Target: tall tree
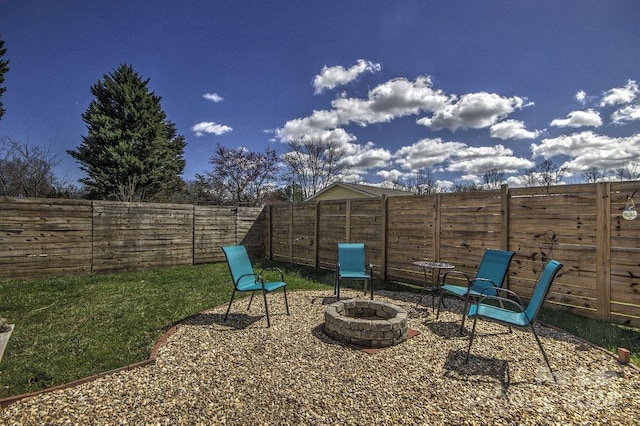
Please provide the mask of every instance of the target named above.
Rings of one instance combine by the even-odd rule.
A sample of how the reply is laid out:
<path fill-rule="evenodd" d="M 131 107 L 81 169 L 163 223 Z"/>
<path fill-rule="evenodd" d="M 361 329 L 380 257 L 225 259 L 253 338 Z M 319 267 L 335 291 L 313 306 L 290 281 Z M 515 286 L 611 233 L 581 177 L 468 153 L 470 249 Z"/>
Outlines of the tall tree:
<path fill-rule="evenodd" d="M 199 174 L 195 174 L 195 179 L 185 181 L 185 186 L 184 195 L 180 201 L 193 204 L 221 204 L 221 199 L 219 198 L 219 194 L 213 191 L 211 183 L 207 176 Z"/>
<path fill-rule="evenodd" d="M 89 176 L 80 180 L 88 189 L 90 198 L 129 201 L 165 201 L 181 190 L 184 184 L 181 177 L 185 166 L 184 153 L 185 141 L 183 136 L 177 134 L 175 124 L 168 120 L 160 104 L 161 98 L 148 89 L 149 78 L 145 80 L 129 65 L 123 64 L 90 88 L 95 98 L 81 117 L 89 130 L 76 151 L 66 151 L 81 164 L 81 169 Z"/>
<path fill-rule="evenodd" d="M 544 160 L 536 166 L 540 179 L 542 186 L 551 187 L 549 186 L 557 185 L 561 183 L 564 176 L 569 170 L 567 166 L 560 167 L 554 163 L 550 160 Z"/>
<path fill-rule="evenodd" d="M 5 92 L 7 88 L 2 86 L 5 80 L 5 75 L 9 70 L 8 64 L 10 60 L 2 59 L 6 53 L 7 49 L 4 46 L 4 40 L 0 39 L 0 99 Z M 0 120 L 4 114 L 6 110 L 5 110 L 2 102 L 0 100 Z"/>
<path fill-rule="evenodd" d="M 209 161 L 213 166 L 212 172 L 206 172 L 211 179 L 214 190 L 226 201 L 236 203 L 248 203 L 257 204 L 265 197 L 274 184 L 278 167 L 278 159 L 275 151 L 268 146 L 263 153 L 253 152 L 243 147 L 236 149 L 230 149 L 218 144 L 214 153 Z"/>
<path fill-rule="evenodd" d="M 65 196 L 64 192 L 71 188 L 64 188 L 64 184 L 56 177 L 54 169 L 58 162 L 55 155 L 51 155 L 49 151 L 38 145 L 31 145 L 14 140 L 7 137 L 0 137 L 0 196 L 49 197 Z"/>
<path fill-rule="evenodd" d="M 621 181 L 630 180 L 640 180 L 640 163 L 636 162 L 630 162 L 626 163 L 615 169 L 614 173 L 617 178 Z"/>
<path fill-rule="evenodd" d="M 474 182 L 472 182 L 467 184 L 463 183 L 460 183 L 456 184 L 451 188 L 451 192 L 457 193 L 464 192 L 469 192 L 482 191 L 483 187 L 478 185 Z"/>
<path fill-rule="evenodd" d="M 505 175 L 504 171 L 501 171 L 495 168 L 484 173 L 483 178 L 485 188 L 490 189 L 496 189 L 500 187 L 502 183 L 504 183 L 505 179 Z"/>
<path fill-rule="evenodd" d="M 331 139 L 304 138 L 289 142 L 289 151 L 282 155 L 286 168 L 283 178 L 289 185 L 296 185 L 301 188 L 304 198 L 311 196 L 335 182 L 339 181 L 349 174 L 350 168 L 345 160 L 347 151 L 335 141 Z"/>
<path fill-rule="evenodd" d="M 545 160 L 537 164 L 535 168 L 526 169 L 521 178 L 523 185 L 527 187 L 540 186 L 550 187 L 551 186 L 560 184 L 564 176 L 569 170 L 567 166 L 560 167 L 550 160 Z"/>
<path fill-rule="evenodd" d="M 581 175 L 583 182 L 588 183 L 596 183 L 600 181 L 606 177 L 606 174 L 597 166 L 592 166 L 583 171 Z"/>
<path fill-rule="evenodd" d="M 441 192 L 436 179 L 430 168 L 426 168 L 418 171 L 415 176 L 408 177 L 403 179 L 398 179 L 394 184 L 397 188 L 397 189 L 409 191 L 417 195 L 434 194 Z"/>

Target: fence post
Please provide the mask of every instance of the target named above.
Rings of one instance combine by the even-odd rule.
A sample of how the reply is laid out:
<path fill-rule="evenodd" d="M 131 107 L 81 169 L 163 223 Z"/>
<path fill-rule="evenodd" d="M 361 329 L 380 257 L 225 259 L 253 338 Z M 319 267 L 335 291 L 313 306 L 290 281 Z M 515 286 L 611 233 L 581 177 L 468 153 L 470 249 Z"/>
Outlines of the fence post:
<path fill-rule="evenodd" d="M 266 227 L 267 241 L 268 259 L 273 261 L 272 244 L 273 237 L 272 234 L 272 219 L 273 211 L 272 213 L 273 206 L 270 202 L 267 207 L 267 220 Z"/>
<path fill-rule="evenodd" d="M 433 256 L 435 261 L 440 261 L 440 254 L 441 216 L 440 212 L 441 206 L 441 194 L 437 193 L 439 194 L 435 194 L 434 201 L 433 236 Z"/>
<path fill-rule="evenodd" d="M 96 201 L 91 201 L 91 251 L 90 272 L 92 276 L 94 273 L 95 257 L 95 242 L 96 238 L 95 219 L 96 212 L 95 209 Z"/>
<path fill-rule="evenodd" d="M 596 206 L 597 210 L 596 215 L 596 287 L 597 309 L 598 317 L 603 320 L 610 322 L 611 318 L 611 258 L 610 254 L 611 238 L 610 220 L 611 216 L 611 184 L 607 182 L 596 184 Z"/>
<path fill-rule="evenodd" d="M 193 212 L 192 221 L 192 263 L 190 264 L 194 265 L 196 264 L 195 260 L 196 254 L 196 207 L 195 203 L 192 207 L 192 214 Z"/>
<path fill-rule="evenodd" d="M 351 201 L 347 199 L 345 203 L 346 207 L 345 218 L 345 229 L 346 233 L 345 238 L 346 238 L 346 242 L 351 242 Z"/>
<path fill-rule="evenodd" d="M 294 261 L 293 252 L 294 252 L 293 245 L 293 230 L 294 214 L 293 203 L 290 203 L 289 206 L 289 255 L 290 263 L 294 265 Z"/>
<path fill-rule="evenodd" d="M 382 216 L 381 225 L 382 226 L 381 233 L 381 279 L 386 281 L 387 277 L 387 217 L 387 213 L 388 199 L 386 194 L 383 194 L 381 200 L 381 212 Z"/>
<path fill-rule="evenodd" d="M 314 260 L 314 266 L 317 270 L 319 267 L 319 234 L 320 236 L 319 230 L 320 208 L 320 201 L 315 202 L 314 219 L 314 249 L 313 247 L 314 253 L 313 252 Z"/>
<path fill-rule="evenodd" d="M 509 250 L 509 191 L 508 184 L 502 184 L 501 187 L 501 250 Z"/>

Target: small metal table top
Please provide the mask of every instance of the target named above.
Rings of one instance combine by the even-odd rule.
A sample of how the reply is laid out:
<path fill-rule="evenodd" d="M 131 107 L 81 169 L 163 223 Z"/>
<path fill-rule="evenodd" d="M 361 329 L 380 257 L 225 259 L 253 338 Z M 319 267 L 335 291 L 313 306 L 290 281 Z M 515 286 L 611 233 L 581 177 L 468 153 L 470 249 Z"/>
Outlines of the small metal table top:
<path fill-rule="evenodd" d="M 444 262 L 432 261 L 428 260 L 425 260 L 421 261 L 417 261 L 413 262 L 413 265 L 421 267 L 425 269 L 427 268 L 436 269 L 454 269 L 455 265 L 448 263 Z"/>

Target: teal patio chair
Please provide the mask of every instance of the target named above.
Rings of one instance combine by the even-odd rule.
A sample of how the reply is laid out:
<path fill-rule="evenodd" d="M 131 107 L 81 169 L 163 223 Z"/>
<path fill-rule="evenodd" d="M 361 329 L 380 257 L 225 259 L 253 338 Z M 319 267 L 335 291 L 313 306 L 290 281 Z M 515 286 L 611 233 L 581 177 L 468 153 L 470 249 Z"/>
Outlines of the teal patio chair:
<path fill-rule="evenodd" d="M 452 295 L 465 300 L 460 329 L 461 335 L 463 330 L 470 298 L 477 299 L 484 290 L 489 287 L 493 289 L 502 287 L 506 277 L 510 263 L 515 253 L 511 251 L 498 250 L 494 249 L 487 249 L 484 253 L 478 268 L 477 274 L 473 278 L 464 272 L 456 270 L 449 271 L 445 273 L 442 280 L 443 284 L 440 288 L 440 296 L 436 318 L 438 318 L 445 293 Z M 447 280 L 451 274 L 461 276 L 467 285 L 461 285 L 447 284 Z M 484 294 L 496 295 L 495 289 Z"/>
<path fill-rule="evenodd" d="M 289 310 L 286 292 L 286 285 L 283 272 L 278 268 L 268 268 L 255 275 L 254 271 L 245 247 L 241 245 L 237 246 L 226 246 L 222 248 L 226 258 L 233 281 L 234 287 L 228 307 L 224 319 L 226 321 L 236 292 L 252 292 L 247 309 L 249 310 L 255 291 L 261 291 L 263 295 L 268 328 L 270 326 L 270 321 L 266 294 L 281 288 L 283 289 L 287 316 L 289 314 Z M 270 271 L 268 270 L 279 272 L 280 280 L 278 281 L 266 282 L 263 276 L 264 271 Z"/>
<path fill-rule="evenodd" d="M 516 293 L 507 289 L 497 289 L 498 295 L 482 295 L 475 304 L 471 305 L 469 309 L 469 317 L 474 319 L 465 362 L 467 364 L 471 347 L 475 336 L 476 324 L 478 318 L 495 322 L 508 326 L 510 330 L 512 326 L 519 328 L 529 328 L 532 332 L 545 361 L 555 382 L 555 376 L 537 333 L 535 331 L 534 324 L 549 292 L 552 282 L 563 265 L 555 260 L 549 260 L 536 284 L 532 297 L 526 308 Z M 494 305 L 498 302 L 499 306 Z"/>
<path fill-rule="evenodd" d="M 340 283 L 342 279 L 357 280 L 362 280 L 369 285 L 371 296 L 370 296 L 373 301 L 373 265 L 365 266 L 365 247 L 363 243 L 338 243 L 338 248 L 336 269 L 334 287 L 334 293 L 337 296 L 337 300 L 340 300 Z M 365 283 L 364 292 L 367 288 Z"/>

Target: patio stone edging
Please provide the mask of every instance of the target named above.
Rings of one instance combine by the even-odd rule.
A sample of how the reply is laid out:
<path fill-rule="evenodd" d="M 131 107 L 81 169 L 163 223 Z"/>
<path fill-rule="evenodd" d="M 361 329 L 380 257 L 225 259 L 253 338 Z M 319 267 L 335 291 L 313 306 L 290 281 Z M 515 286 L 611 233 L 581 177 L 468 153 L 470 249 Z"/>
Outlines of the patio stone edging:
<path fill-rule="evenodd" d="M 127 371 L 150 365 L 155 364 L 159 349 L 165 344 L 169 337 L 175 333 L 181 325 L 181 323 L 172 327 L 163 335 L 159 339 L 152 348 L 149 357 L 145 360 L 107 371 L 62 384 L 32 392 L 10 396 L 5 398 L 0 398 L 0 410 L 11 404 L 24 399 L 44 394 L 75 387 L 118 372 Z M 198 314 L 185 319 L 182 322 L 186 321 L 190 318 L 197 316 Z"/>

